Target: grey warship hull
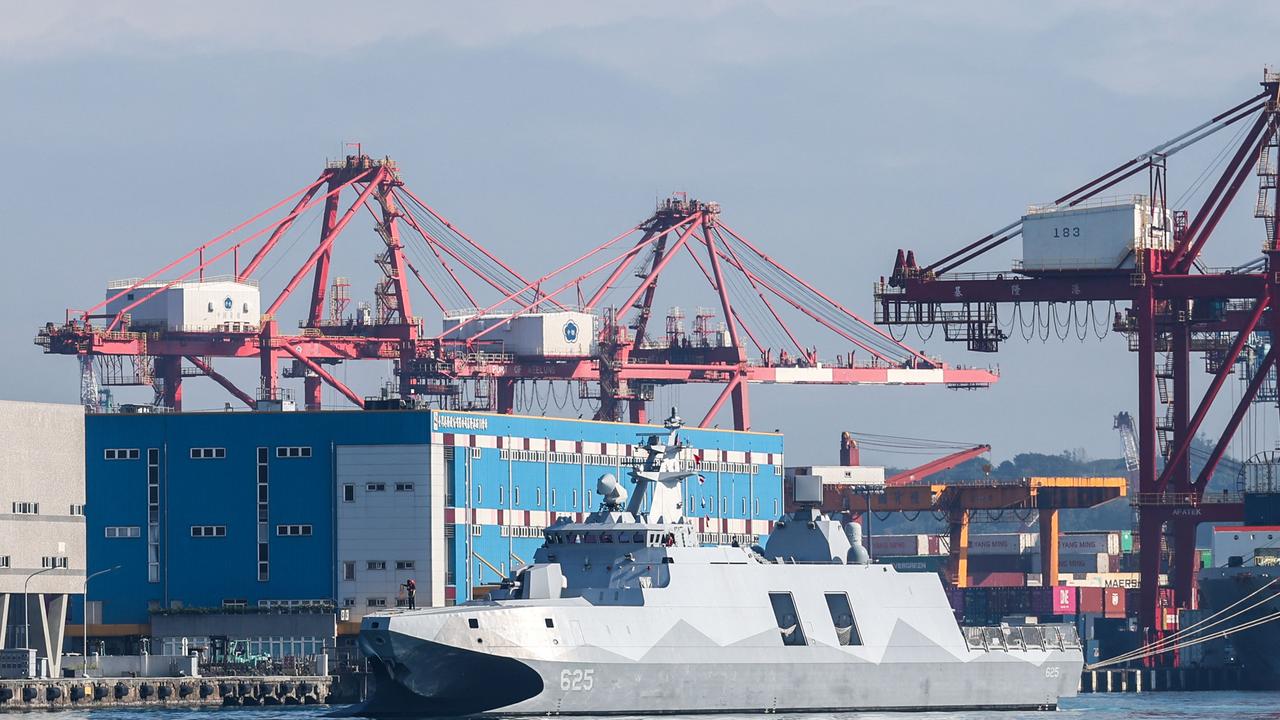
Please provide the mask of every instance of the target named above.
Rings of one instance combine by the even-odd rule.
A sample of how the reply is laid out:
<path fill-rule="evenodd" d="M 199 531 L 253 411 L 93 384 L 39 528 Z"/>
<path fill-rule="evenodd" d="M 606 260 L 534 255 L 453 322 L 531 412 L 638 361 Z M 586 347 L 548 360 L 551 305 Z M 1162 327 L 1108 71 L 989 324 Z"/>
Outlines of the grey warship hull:
<path fill-rule="evenodd" d="M 936 578 L 920 574 L 910 578 L 871 566 L 849 569 L 848 585 L 834 588 L 854 596 L 862 645 L 844 646 L 830 622 L 822 623 L 822 592 L 794 593 L 807 645 L 785 646 L 766 602 L 740 602 L 719 609 L 684 605 L 593 605 L 603 598 L 561 600 L 552 604 L 509 601 L 366 617 L 360 640 L 365 653 L 376 661 L 377 692 L 362 714 L 439 716 L 538 714 L 617 714 L 976 709 L 1054 709 L 1060 697 L 1075 695 L 1083 658 L 1072 633 L 1055 627 L 959 629 L 952 618 Z M 807 567 L 737 567 L 738 573 L 756 575 L 773 570 L 793 571 L 790 587 L 804 587 Z M 878 596 L 891 604 L 880 609 L 857 600 Z M 905 593 L 894 601 L 889 591 Z"/>

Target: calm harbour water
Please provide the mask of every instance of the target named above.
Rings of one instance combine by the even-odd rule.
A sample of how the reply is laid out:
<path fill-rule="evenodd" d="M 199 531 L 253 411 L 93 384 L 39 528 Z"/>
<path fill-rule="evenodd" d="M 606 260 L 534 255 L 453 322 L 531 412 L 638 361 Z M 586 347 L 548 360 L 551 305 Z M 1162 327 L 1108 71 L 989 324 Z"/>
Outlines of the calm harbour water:
<path fill-rule="evenodd" d="M 1082 696 L 1066 700 L 1058 713 L 979 712 L 959 713 L 860 713 L 834 716 L 843 720 L 903 720 L 907 718 L 929 718 L 967 720 L 990 718 L 1001 720 L 1019 720 L 1024 717 L 1040 720 L 1138 720 L 1148 718 L 1176 718 L 1182 720 L 1280 720 L 1280 693 L 1201 692 L 1197 693 L 1103 694 Z M 88 719 L 99 720 L 320 720 L 327 717 L 332 708 L 316 707 L 297 708 L 211 709 L 193 710 L 178 709 L 57 711 L 58 720 Z M 786 720 L 827 720 L 831 715 L 773 715 Z M 760 716 L 691 716 L 699 719 L 719 717 L 728 720 Z M 663 716 L 663 720 L 678 720 L 678 716 Z M 626 720 L 616 716 L 608 720 Z"/>

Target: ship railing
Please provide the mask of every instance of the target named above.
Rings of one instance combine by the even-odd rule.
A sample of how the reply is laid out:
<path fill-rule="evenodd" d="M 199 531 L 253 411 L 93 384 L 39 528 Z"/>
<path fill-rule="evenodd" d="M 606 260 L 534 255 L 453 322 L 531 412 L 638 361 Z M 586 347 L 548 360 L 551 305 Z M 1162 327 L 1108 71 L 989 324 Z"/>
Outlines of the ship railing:
<path fill-rule="evenodd" d="M 1061 625 L 1028 625 L 1020 626 L 965 627 L 963 632 L 967 646 L 971 650 L 1012 652 L 1020 650 L 1025 651 L 1031 649 L 1054 649 L 1063 650 L 1080 647 L 1079 639 L 1073 627 Z"/>

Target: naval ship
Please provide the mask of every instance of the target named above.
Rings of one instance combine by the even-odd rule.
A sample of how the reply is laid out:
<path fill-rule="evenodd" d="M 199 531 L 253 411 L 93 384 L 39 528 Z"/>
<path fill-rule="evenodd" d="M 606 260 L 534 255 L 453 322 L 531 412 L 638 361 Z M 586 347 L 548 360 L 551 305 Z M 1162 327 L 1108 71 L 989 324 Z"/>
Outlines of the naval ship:
<path fill-rule="evenodd" d="M 1074 696 L 1084 661 L 1079 641 L 1071 625 L 960 627 L 936 574 L 896 572 L 891 566 L 869 563 L 858 526 L 820 513 L 821 478 L 798 479 L 794 495 L 800 509 L 777 520 L 763 547 L 701 546 L 683 509 L 684 481 L 698 475 L 678 437 L 682 422 L 673 409 L 662 434 L 649 436 L 630 475 L 635 485 L 632 495 L 612 474 L 599 478 L 601 506 L 583 522 L 560 521 L 550 525 L 532 563 L 517 570 L 487 599 L 450 607 L 380 612 L 363 617 L 359 643 L 374 672 L 375 692 L 354 714 L 430 716 L 620 714 L 969 709 L 1054 709 L 1063 696 Z"/>

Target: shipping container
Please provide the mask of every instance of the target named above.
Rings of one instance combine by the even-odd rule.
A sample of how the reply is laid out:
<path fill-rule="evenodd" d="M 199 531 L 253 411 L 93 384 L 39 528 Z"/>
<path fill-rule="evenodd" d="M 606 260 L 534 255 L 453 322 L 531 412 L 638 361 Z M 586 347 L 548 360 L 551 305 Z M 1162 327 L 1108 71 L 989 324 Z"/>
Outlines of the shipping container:
<path fill-rule="evenodd" d="M 1102 554 L 1117 555 L 1121 552 L 1121 538 L 1119 532 L 1080 532 L 1078 533 L 1062 533 L 1059 538 L 1059 550 L 1061 554 L 1086 555 Z"/>
<path fill-rule="evenodd" d="M 877 554 L 874 562 L 893 566 L 898 572 L 940 572 L 945 570 L 950 556 L 925 555 L 913 556 L 884 556 Z"/>
<path fill-rule="evenodd" d="M 1016 572 L 986 572 L 984 573 L 970 573 L 969 578 L 969 585 L 973 587 L 986 588 L 998 588 L 1025 587 L 1025 574 Z"/>
<path fill-rule="evenodd" d="M 871 547 L 877 558 L 886 557 L 897 557 L 930 555 L 930 536 L 923 534 L 913 534 L 911 535 L 873 535 L 871 539 Z"/>
<path fill-rule="evenodd" d="M 1029 553 L 1038 547 L 1038 536 L 1033 533 L 999 533 L 995 534 L 984 534 L 970 535 L 969 542 L 969 555 L 1021 555 Z"/>
<path fill-rule="evenodd" d="M 1055 615 L 1074 615 L 1077 611 L 1077 597 L 1076 588 L 1068 586 L 1056 586 L 1051 589 L 1051 612 Z"/>
<path fill-rule="evenodd" d="M 1212 549 L 1201 549 L 1199 552 L 1202 568 L 1210 568 L 1215 567 L 1214 562 Z"/>
<path fill-rule="evenodd" d="M 1076 555 L 1059 555 L 1059 572 L 1076 574 L 1113 572 L 1113 561 L 1117 556 L 1100 552 L 1092 554 Z"/>
<path fill-rule="evenodd" d="M 1040 562 L 1037 555 L 1001 555 L 981 555 L 971 556 L 968 560 L 968 568 L 971 573 L 1008 572 L 1035 573 L 1040 571 Z"/>
<path fill-rule="evenodd" d="M 1078 590 L 1078 609 L 1081 614 L 1092 613 L 1101 614 L 1104 610 L 1104 589 L 1099 587 L 1080 587 Z"/>
<path fill-rule="evenodd" d="M 1107 616 L 1107 618 L 1123 618 L 1126 614 L 1125 608 L 1129 605 L 1124 601 L 1128 600 L 1129 593 L 1123 588 L 1102 588 L 1102 614 Z"/>

